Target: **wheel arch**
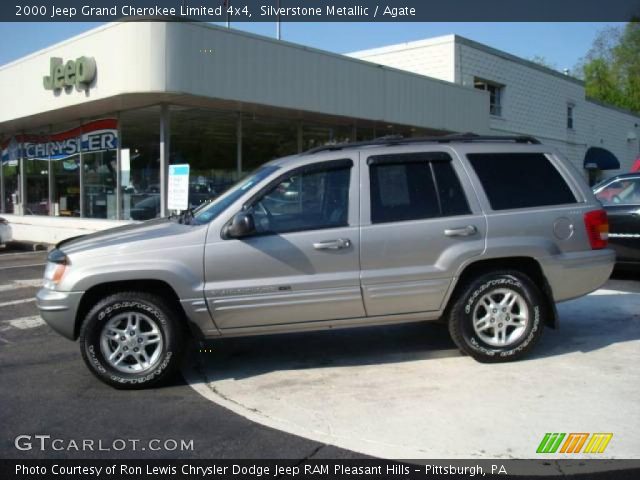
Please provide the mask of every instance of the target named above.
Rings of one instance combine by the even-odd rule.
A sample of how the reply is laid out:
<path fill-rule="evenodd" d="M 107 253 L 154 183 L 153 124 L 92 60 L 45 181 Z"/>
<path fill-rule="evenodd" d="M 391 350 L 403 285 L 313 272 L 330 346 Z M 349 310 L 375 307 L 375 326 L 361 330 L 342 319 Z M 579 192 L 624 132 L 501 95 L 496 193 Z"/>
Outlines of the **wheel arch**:
<path fill-rule="evenodd" d="M 520 271 L 530 277 L 533 282 L 540 288 L 546 300 L 547 315 L 545 324 L 553 329 L 558 328 L 558 323 L 557 312 L 552 290 L 539 262 L 532 257 L 521 256 L 494 258 L 480 260 L 470 263 L 464 266 L 457 278 L 447 301 L 446 313 L 456 297 L 472 279 L 480 275 L 491 271 L 508 269 Z"/>
<path fill-rule="evenodd" d="M 174 307 L 182 318 L 183 322 L 191 324 L 191 322 L 187 322 L 187 316 L 174 289 L 166 282 L 162 280 L 152 279 L 141 279 L 137 280 L 127 280 L 107 282 L 95 285 L 88 289 L 82 296 L 76 314 L 74 326 L 74 339 L 78 338 L 83 321 L 93 306 L 101 299 L 113 294 L 127 291 L 142 292 L 157 295 Z"/>

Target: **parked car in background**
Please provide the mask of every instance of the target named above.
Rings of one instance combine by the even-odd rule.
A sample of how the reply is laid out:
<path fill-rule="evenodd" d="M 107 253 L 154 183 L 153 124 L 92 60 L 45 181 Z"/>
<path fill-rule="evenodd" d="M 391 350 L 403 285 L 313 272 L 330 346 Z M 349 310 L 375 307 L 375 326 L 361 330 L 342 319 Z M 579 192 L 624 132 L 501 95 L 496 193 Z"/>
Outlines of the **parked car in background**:
<path fill-rule="evenodd" d="M 11 228 L 8 221 L 4 218 L 0 217 L 0 245 L 4 245 L 12 240 L 12 235 Z"/>
<path fill-rule="evenodd" d="M 130 211 L 130 216 L 132 220 L 143 221 L 152 219 L 157 217 L 160 211 L 160 194 L 153 194 L 134 204 Z"/>
<path fill-rule="evenodd" d="M 531 351 L 546 326 L 555 327 L 555 302 L 582 296 L 600 287 L 610 276 L 616 255 L 607 246 L 607 215 L 586 183 L 557 152 L 529 137 L 482 137 L 462 135 L 427 139 L 388 139 L 324 147 L 267 163 L 214 200 L 196 210 L 64 241 L 50 252 L 37 305 L 44 320 L 65 337 L 78 340 L 87 367 L 101 380 L 119 388 L 139 388 L 160 383 L 178 367 L 186 333 L 214 338 L 444 319 L 458 348 L 482 363 L 517 360 Z"/>
<path fill-rule="evenodd" d="M 616 262 L 618 266 L 640 266 L 640 172 L 623 174 L 612 177 L 600 183 L 593 188 L 594 193 L 607 212 L 609 219 L 609 236 L 610 244 L 616 252 Z"/>
<path fill-rule="evenodd" d="M 191 183 L 189 186 L 189 193 L 188 200 L 190 208 L 194 208 L 208 201 L 216 196 L 216 192 L 209 185 L 205 184 Z"/>

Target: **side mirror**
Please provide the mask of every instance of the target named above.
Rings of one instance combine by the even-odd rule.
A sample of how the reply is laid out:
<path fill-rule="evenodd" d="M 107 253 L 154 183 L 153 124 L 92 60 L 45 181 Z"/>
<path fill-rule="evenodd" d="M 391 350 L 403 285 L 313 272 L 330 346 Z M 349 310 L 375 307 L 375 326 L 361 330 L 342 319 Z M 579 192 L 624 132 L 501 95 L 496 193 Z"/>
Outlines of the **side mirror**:
<path fill-rule="evenodd" d="M 227 227 L 225 232 L 228 237 L 233 238 L 240 238 L 248 236 L 255 233 L 255 225 L 253 217 L 251 214 L 242 212 L 235 215 Z"/>

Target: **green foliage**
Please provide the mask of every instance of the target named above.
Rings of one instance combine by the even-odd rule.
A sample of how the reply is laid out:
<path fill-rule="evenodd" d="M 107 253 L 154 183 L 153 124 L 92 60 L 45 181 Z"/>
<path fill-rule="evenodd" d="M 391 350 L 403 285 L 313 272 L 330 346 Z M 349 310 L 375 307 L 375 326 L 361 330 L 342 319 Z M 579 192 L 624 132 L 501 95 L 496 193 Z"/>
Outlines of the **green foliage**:
<path fill-rule="evenodd" d="M 581 68 L 586 87 L 587 96 L 610 104 L 636 112 L 640 112 L 640 22 L 629 22 L 624 28 L 610 28 L 600 32 L 586 58 L 582 61 Z"/>

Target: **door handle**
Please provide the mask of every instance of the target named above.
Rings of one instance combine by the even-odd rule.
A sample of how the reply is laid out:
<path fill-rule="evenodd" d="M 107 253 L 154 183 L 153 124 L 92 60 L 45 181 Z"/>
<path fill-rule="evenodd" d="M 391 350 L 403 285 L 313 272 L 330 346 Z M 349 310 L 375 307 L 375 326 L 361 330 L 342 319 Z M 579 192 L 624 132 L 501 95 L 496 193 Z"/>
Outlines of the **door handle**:
<path fill-rule="evenodd" d="M 339 238 L 339 239 L 323 241 L 314 243 L 313 244 L 314 249 L 319 250 L 336 250 L 348 248 L 351 246 L 351 242 L 349 239 Z"/>
<path fill-rule="evenodd" d="M 444 232 L 445 235 L 450 237 L 461 236 L 468 236 L 473 235 L 477 233 L 477 229 L 474 225 L 469 225 L 464 227 L 458 228 L 445 229 Z"/>

